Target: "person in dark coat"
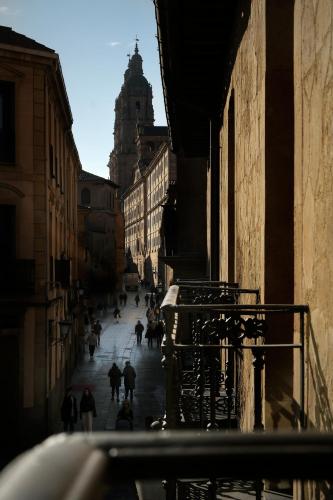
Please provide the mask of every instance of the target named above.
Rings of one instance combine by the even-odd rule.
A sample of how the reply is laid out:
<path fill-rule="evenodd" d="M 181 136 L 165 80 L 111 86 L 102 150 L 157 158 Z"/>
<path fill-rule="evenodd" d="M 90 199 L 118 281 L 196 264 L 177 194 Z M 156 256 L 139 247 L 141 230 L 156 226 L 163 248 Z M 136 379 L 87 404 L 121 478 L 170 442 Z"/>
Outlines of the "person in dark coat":
<path fill-rule="evenodd" d="M 157 347 L 160 347 L 161 345 L 162 340 L 164 333 L 163 321 L 158 321 L 157 325 L 155 327 L 155 335 L 157 343 Z"/>
<path fill-rule="evenodd" d="M 97 340 L 97 345 L 100 346 L 100 339 L 102 328 L 102 326 L 99 320 L 97 320 L 94 325 L 94 333 L 96 334 Z"/>
<path fill-rule="evenodd" d="M 74 426 L 77 422 L 78 411 L 77 408 L 77 402 L 75 397 L 72 392 L 72 387 L 67 387 L 65 395 L 62 403 L 61 410 L 61 418 L 64 425 L 64 432 L 74 432 Z"/>
<path fill-rule="evenodd" d="M 139 319 L 135 327 L 135 332 L 137 339 L 137 343 L 139 346 L 142 342 L 142 335 L 144 328 L 143 324 L 142 324 Z"/>
<path fill-rule="evenodd" d="M 127 294 L 128 293 L 124 292 L 123 297 L 124 306 L 126 306 L 127 302 Z"/>
<path fill-rule="evenodd" d="M 153 347 L 153 339 L 155 336 L 155 332 L 154 323 L 151 321 L 149 321 L 146 332 L 145 337 L 146 338 L 148 339 L 148 347 Z"/>
<path fill-rule="evenodd" d="M 131 401 L 133 400 L 133 391 L 135 387 L 135 383 L 136 375 L 135 369 L 131 366 L 130 361 L 126 361 L 124 370 L 123 371 L 124 380 L 125 394 L 125 399 L 129 398 L 128 397 L 129 392 Z"/>
<path fill-rule="evenodd" d="M 136 306 L 138 307 L 139 301 L 140 303 L 140 298 L 139 294 L 136 294 L 135 299 Z"/>
<path fill-rule="evenodd" d="M 108 373 L 108 377 L 110 378 L 111 394 L 111 399 L 113 402 L 115 393 L 116 393 L 117 397 L 117 402 L 119 402 L 119 388 L 121 384 L 121 378 L 122 374 L 120 369 L 119 368 L 116 363 L 113 363 L 113 364 Z"/>
<path fill-rule="evenodd" d="M 92 425 L 93 417 L 97 416 L 94 398 L 89 388 L 87 386 L 83 392 L 80 403 L 80 419 L 82 419 L 83 429 L 86 432 L 92 432 Z"/>
<path fill-rule="evenodd" d="M 117 323 L 119 323 L 119 318 L 121 318 L 120 311 L 118 307 L 118 305 L 114 310 L 113 315 L 116 320 Z"/>
<path fill-rule="evenodd" d="M 119 411 L 117 415 L 116 426 L 116 430 L 126 430 L 128 429 L 133 430 L 133 412 L 127 399 L 125 399 L 122 404 L 122 406 Z M 124 424 L 125 421 L 125 426 Z"/>
<path fill-rule="evenodd" d="M 148 307 L 149 299 L 149 294 L 147 293 L 144 297 L 146 307 Z"/>

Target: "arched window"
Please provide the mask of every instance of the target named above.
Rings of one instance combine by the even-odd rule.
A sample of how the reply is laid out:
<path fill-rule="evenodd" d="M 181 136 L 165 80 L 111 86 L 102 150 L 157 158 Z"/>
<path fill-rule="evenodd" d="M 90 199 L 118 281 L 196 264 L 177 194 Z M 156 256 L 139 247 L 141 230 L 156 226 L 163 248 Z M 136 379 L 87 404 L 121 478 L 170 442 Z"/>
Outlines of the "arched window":
<path fill-rule="evenodd" d="M 84 188 L 81 192 L 81 201 L 82 205 L 90 205 L 91 199 L 90 189 Z"/>

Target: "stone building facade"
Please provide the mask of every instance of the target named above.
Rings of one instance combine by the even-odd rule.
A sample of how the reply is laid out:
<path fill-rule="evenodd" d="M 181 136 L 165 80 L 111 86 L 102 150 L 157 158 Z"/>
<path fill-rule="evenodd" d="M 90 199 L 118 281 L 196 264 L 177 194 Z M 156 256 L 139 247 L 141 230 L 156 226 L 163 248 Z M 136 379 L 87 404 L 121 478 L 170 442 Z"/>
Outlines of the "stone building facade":
<path fill-rule="evenodd" d="M 123 194 L 133 181 L 133 167 L 137 160 L 138 151 L 135 142 L 137 135 L 137 125 L 143 125 L 152 127 L 154 122 L 154 114 L 152 102 L 152 88 L 143 74 L 142 63 L 142 59 L 136 43 L 134 55 L 130 58 L 127 69 L 124 75 L 124 83 L 115 104 L 114 143 L 114 148 L 110 155 L 108 166 L 110 173 L 110 179 L 120 186 L 120 194 Z"/>
<path fill-rule="evenodd" d="M 142 171 L 137 167 L 135 174 L 135 181 L 125 194 L 123 199 L 125 226 L 125 249 L 130 255 L 137 267 L 139 276 L 152 286 L 161 285 L 165 290 L 172 278 L 170 270 L 161 259 L 165 253 L 163 236 L 161 236 L 163 205 L 167 200 L 167 192 L 176 181 L 176 160 L 171 150 L 168 142 L 163 142 L 146 169 Z"/>
<path fill-rule="evenodd" d="M 180 18 L 173 15 L 174 1 L 157 0 L 156 6 L 163 81 L 173 150 L 177 153 L 177 215 L 181 242 L 173 267 L 177 277 L 187 276 L 238 282 L 245 288 L 260 288 L 261 303 L 308 304 L 310 311 L 306 319 L 306 343 L 304 380 L 300 374 L 300 358 L 296 352 L 273 349 L 266 353 L 263 390 L 264 400 L 264 424 L 266 429 L 297 428 L 301 425 L 301 392 L 304 396 L 305 424 L 308 428 L 332 430 L 332 414 L 333 380 L 330 367 L 332 363 L 332 272 L 333 268 L 331 207 L 333 202 L 332 175 L 333 141 L 331 119 L 333 109 L 332 86 L 332 30 L 333 8 L 331 1 L 276 2 L 272 0 L 226 2 L 219 6 L 210 3 L 203 9 L 208 29 L 203 26 L 201 13 L 189 7 Z M 250 355 L 245 355 L 243 367 L 243 392 L 240 427 L 245 430 L 253 429 L 253 381 Z M 276 320 L 270 329 L 270 343 L 299 343 L 295 321 L 290 317 L 287 321 Z M 196 226 L 199 219 L 201 227 L 201 259 L 183 267 L 185 253 L 190 256 L 196 247 Z M 187 188 L 197 195 L 196 217 L 188 210 Z M 202 185 L 192 184 L 191 171 L 201 177 Z M 180 31 L 188 33 L 176 44 L 174 35 Z M 190 44 L 195 34 L 203 44 Z M 182 88 L 187 88 L 187 97 L 183 100 Z"/>
<path fill-rule="evenodd" d="M 0 99 L 1 105 L 0 160 L 0 340 L 2 359 L 0 370 L 2 386 L 2 420 L 5 430 L 2 449 L 13 452 L 35 443 L 53 430 L 53 423 L 59 419 L 59 405 L 76 359 L 77 351 L 77 320 L 74 313 L 78 298 L 75 285 L 77 278 L 77 180 L 81 167 L 71 130 L 72 117 L 61 69 L 59 57 L 54 51 L 6 27 L 0 27 Z"/>
<path fill-rule="evenodd" d="M 84 288 L 91 293 L 103 295 L 115 291 L 120 285 L 120 277 L 125 268 L 124 249 L 123 218 L 118 197 L 118 186 L 111 181 L 83 170 L 79 175 L 78 192 L 80 226 L 79 231 L 79 249 L 80 253 L 79 268 L 79 274 Z"/>

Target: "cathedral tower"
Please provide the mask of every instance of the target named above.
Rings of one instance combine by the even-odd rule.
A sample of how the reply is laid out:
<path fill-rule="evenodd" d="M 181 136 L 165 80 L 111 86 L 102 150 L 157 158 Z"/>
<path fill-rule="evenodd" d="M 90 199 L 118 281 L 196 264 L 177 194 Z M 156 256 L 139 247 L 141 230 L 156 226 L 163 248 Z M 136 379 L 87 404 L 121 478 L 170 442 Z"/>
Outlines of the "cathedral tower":
<path fill-rule="evenodd" d="M 114 145 L 113 151 L 111 152 L 108 165 L 110 173 L 110 179 L 119 185 L 121 194 L 128 188 L 132 181 L 132 176 L 133 168 L 137 160 L 137 149 L 136 145 L 137 129 L 138 125 L 152 126 L 154 122 L 154 113 L 152 103 L 152 88 L 143 74 L 142 63 L 142 59 L 136 43 L 134 55 L 129 60 L 128 67 L 124 75 L 124 81 L 120 93 L 115 102 Z"/>

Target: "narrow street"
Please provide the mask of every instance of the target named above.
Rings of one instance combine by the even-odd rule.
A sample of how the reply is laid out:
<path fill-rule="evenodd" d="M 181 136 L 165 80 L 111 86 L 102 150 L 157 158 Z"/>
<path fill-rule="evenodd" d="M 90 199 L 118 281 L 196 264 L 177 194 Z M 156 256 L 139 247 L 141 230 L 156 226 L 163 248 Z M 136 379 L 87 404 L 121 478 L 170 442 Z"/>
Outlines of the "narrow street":
<path fill-rule="evenodd" d="M 158 417 L 164 415 L 164 373 L 161 363 L 161 353 L 154 340 L 153 348 L 148 348 L 147 341 L 144 337 L 147 323 L 145 302 L 144 300 L 145 290 L 140 290 L 140 305 L 137 308 L 134 299 L 135 293 L 129 292 L 126 307 L 120 305 L 121 317 L 117 324 L 113 316 L 113 310 L 110 308 L 105 316 L 97 316 L 103 326 L 102 331 L 100 345 L 95 351 L 94 357 L 91 361 L 88 351 L 88 346 L 85 346 L 85 352 L 73 375 L 71 383 L 79 406 L 81 395 L 85 387 L 89 386 L 95 398 L 97 415 L 93 423 L 93 431 L 107 431 L 114 430 L 117 413 L 124 398 L 124 391 L 123 380 L 120 389 L 120 402 L 111 401 L 111 390 L 107 374 L 114 361 L 122 371 L 128 359 L 136 371 L 136 385 L 132 407 L 134 415 L 134 431 L 145 430 L 145 418 L 149 416 Z M 136 336 L 133 331 L 138 318 L 144 324 L 145 328 L 141 345 L 137 345 Z M 81 431 L 81 424 L 79 420 L 75 430 Z"/>

